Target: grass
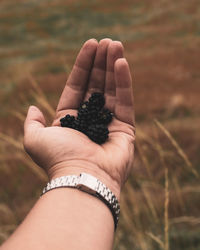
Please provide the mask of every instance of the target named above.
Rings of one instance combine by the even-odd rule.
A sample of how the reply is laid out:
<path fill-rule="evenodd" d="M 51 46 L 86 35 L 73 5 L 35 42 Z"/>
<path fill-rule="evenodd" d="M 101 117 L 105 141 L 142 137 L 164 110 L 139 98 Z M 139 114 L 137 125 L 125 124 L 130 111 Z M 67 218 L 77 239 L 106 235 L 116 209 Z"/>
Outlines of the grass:
<path fill-rule="evenodd" d="M 135 159 L 132 173 L 123 191 L 121 203 L 122 211 L 118 230 L 116 235 L 114 249 L 154 250 L 158 249 L 171 250 L 186 250 L 200 249 L 199 174 L 200 169 L 199 122 L 200 107 L 199 98 L 199 57 L 197 52 L 199 48 L 199 27 L 198 23 L 199 9 L 197 0 L 187 1 L 128 1 L 83 1 L 43 1 L 8 0 L 0 2 L 0 61 L 1 69 L 0 98 L 1 102 L 0 119 L 0 243 L 6 239 L 23 219 L 38 198 L 42 189 L 46 182 L 46 176 L 30 159 L 25 153 L 22 146 L 23 134 L 23 124 L 28 106 L 33 103 L 40 107 L 47 117 L 48 125 L 51 121 L 57 102 L 73 64 L 79 49 L 85 40 L 92 37 L 99 39 L 106 37 L 122 40 L 125 48 L 125 55 L 129 62 L 133 74 L 134 84 L 137 133 Z"/>

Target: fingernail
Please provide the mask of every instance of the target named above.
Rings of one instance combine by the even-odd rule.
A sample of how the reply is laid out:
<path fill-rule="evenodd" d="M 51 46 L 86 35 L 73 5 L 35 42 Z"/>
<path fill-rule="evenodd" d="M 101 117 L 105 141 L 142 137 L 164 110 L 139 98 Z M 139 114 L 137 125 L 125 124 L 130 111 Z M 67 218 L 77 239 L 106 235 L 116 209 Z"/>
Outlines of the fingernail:
<path fill-rule="evenodd" d="M 97 39 L 93 38 L 89 39 L 91 40 L 95 40 L 94 41 L 98 42 Z"/>
<path fill-rule="evenodd" d="M 127 60 L 124 58 L 121 58 L 117 59 L 123 61 L 127 63 Z"/>
<path fill-rule="evenodd" d="M 31 111 L 36 111 L 37 110 L 36 106 L 32 105 L 31 105 L 28 110 L 28 112 Z"/>
<path fill-rule="evenodd" d="M 123 46 L 121 41 L 116 40 L 112 41 L 115 42 Z"/>

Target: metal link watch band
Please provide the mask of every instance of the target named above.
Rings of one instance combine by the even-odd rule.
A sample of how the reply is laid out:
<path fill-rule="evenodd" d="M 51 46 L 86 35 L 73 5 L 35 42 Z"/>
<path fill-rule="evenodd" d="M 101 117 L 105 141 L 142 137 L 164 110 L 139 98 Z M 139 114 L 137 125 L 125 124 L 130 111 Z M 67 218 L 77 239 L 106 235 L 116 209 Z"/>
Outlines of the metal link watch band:
<path fill-rule="evenodd" d="M 94 196 L 97 197 L 105 203 L 109 208 L 112 214 L 114 219 L 115 228 L 116 230 L 119 218 L 120 210 L 120 206 L 118 201 L 116 197 L 110 189 L 99 180 L 91 175 L 86 173 L 82 173 L 78 176 L 74 175 L 64 176 L 51 180 L 43 190 L 42 195 L 51 190 L 57 188 L 66 187 L 77 188 Z"/>

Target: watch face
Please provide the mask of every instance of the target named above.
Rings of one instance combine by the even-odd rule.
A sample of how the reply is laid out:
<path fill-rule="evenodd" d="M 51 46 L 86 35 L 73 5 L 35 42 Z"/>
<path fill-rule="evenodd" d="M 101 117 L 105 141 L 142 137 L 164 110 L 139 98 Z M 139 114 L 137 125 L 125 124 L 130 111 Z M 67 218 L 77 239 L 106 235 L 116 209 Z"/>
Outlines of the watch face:
<path fill-rule="evenodd" d="M 77 185 L 78 188 L 86 192 L 93 194 L 95 194 L 98 186 L 98 179 L 94 177 L 89 174 L 85 173 L 81 173 L 80 175 L 79 182 Z"/>

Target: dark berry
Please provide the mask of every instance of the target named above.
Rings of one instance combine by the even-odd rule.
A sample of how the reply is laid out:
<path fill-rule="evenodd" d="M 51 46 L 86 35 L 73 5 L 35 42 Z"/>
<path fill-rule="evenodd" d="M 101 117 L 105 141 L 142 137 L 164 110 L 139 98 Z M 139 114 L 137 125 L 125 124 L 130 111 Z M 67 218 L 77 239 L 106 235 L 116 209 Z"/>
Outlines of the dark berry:
<path fill-rule="evenodd" d="M 107 125 L 112 121 L 113 114 L 107 109 L 106 110 L 105 108 L 101 110 L 95 118 L 94 120 L 93 118 L 93 123 L 95 123 Z"/>
<path fill-rule="evenodd" d="M 86 101 L 84 103 L 83 101 L 80 105 L 78 110 L 83 110 L 88 109 L 89 103 L 90 102 Z"/>
<path fill-rule="evenodd" d="M 109 132 L 107 127 L 108 125 L 112 120 L 112 118 L 113 114 L 107 109 L 103 108 L 105 104 L 105 100 L 103 95 L 104 94 L 95 92 L 91 96 L 88 101 L 82 102 L 79 107 L 78 109 L 77 118 L 68 114 L 63 118 L 59 119 L 62 127 L 67 127 L 72 128 L 81 132 L 85 134 L 93 141 L 99 144 L 101 144 L 105 142 L 108 138 L 108 136 Z"/>
<path fill-rule="evenodd" d="M 88 108 L 89 104 L 87 100 L 86 102 L 81 103 L 80 107 L 78 109 L 78 116 L 76 116 L 80 119 L 88 120 L 90 117 L 89 118 L 90 114 Z"/>
<path fill-rule="evenodd" d="M 89 107 L 96 107 L 96 109 L 101 110 L 105 104 L 105 100 L 103 94 L 101 93 L 96 92 L 94 93 L 93 93 L 89 99 Z"/>
<path fill-rule="evenodd" d="M 89 124 L 87 120 L 84 120 L 77 118 L 74 123 L 75 123 L 75 126 L 77 130 L 82 132 L 85 133 L 85 131 L 86 131 Z"/>
<path fill-rule="evenodd" d="M 99 144 L 101 144 L 105 142 L 107 140 L 109 132 L 107 126 L 106 126 L 102 124 L 93 124 L 89 126 L 86 132 L 86 134 L 90 139 Z"/>
<path fill-rule="evenodd" d="M 75 121 L 75 117 L 68 114 L 69 115 L 67 115 L 63 118 L 60 119 L 61 125 L 63 127 L 71 127 L 74 121 Z"/>

